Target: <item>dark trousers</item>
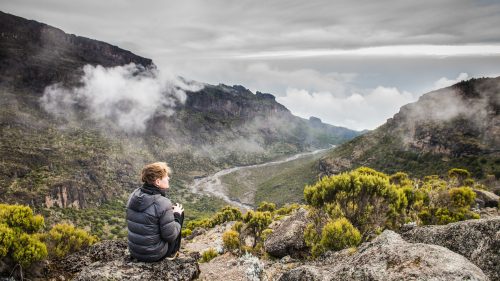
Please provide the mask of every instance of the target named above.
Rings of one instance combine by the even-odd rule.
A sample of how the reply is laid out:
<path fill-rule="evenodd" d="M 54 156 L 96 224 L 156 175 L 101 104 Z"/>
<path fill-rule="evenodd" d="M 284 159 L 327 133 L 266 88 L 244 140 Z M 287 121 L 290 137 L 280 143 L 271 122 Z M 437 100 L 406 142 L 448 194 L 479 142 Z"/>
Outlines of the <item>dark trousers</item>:
<path fill-rule="evenodd" d="M 179 222 L 181 226 L 181 228 L 178 236 L 174 242 L 173 243 L 169 243 L 169 246 L 166 254 L 165 257 L 170 257 L 174 255 L 175 255 L 175 253 L 179 251 L 181 244 L 182 233 L 182 229 L 184 218 L 184 213 L 182 213 L 180 217 L 180 221 Z"/>

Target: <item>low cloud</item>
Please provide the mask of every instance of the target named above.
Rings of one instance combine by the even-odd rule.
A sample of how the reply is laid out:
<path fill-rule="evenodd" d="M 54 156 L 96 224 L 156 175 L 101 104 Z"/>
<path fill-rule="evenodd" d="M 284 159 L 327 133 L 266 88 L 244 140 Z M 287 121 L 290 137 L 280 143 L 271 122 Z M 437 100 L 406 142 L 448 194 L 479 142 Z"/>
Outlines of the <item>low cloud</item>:
<path fill-rule="evenodd" d="M 445 77 L 443 77 L 438 80 L 434 83 L 434 90 L 440 89 L 443 88 L 448 87 L 461 81 L 466 80 L 470 77 L 469 76 L 467 73 L 461 73 L 454 79 L 449 79 Z"/>
<path fill-rule="evenodd" d="M 385 122 L 387 118 L 398 112 L 399 108 L 407 103 L 415 101 L 416 97 L 411 93 L 393 88 L 379 86 L 365 94 L 354 92 L 349 95 L 342 97 L 336 96 L 329 92 L 310 92 L 306 90 L 291 88 L 287 90 L 286 96 L 277 98 L 278 101 L 286 106 L 295 114 L 308 119 L 311 115 L 321 118 L 324 122 L 357 130 L 368 129 L 373 129 Z"/>
<path fill-rule="evenodd" d="M 45 110 L 59 117 L 70 119 L 76 117 L 77 108 L 86 111 L 87 116 L 95 120 L 108 120 L 114 123 L 127 132 L 142 132 L 145 128 L 146 121 L 155 114 L 162 114 L 170 117 L 174 112 L 174 108 L 178 103 L 183 104 L 186 99 L 186 91 L 197 91 L 204 87 L 199 84 L 189 83 L 173 75 L 163 74 L 156 70 L 146 70 L 141 66 L 133 64 L 107 68 L 100 66 L 85 65 L 83 69 L 83 75 L 80 81 L 82 86 L 69 88 L 59 84 L 48 86 L 45 90 L 41 102 Z"/>

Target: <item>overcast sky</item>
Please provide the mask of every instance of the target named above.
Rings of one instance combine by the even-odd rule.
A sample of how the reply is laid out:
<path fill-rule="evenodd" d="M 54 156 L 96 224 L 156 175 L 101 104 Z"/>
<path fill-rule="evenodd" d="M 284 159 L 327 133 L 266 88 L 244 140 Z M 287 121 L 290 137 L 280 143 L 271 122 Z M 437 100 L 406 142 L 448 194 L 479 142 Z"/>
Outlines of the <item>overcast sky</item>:
<path fill-rule="evenodd" d="M 212 84 L 241 84 L 251 90 L 272 93 L 296 115 L 306 118 L 316 116 L 328 123 L 356 129 L 374 129 L 398 111 L 400 106 L 415 101 L 425 92 L 473 77 L 500 76 L 500 1 L 489 0 L 402 1 L 315 1 L 202 0 L 192 1 L 146 1 L 90 0 L 82 1 L 52 0 L 1 0 L 2 11 L 49 24 L 70 33 L 107 42 L 152 59 L 161 71 L 170 72 L 195 80 Z"/>

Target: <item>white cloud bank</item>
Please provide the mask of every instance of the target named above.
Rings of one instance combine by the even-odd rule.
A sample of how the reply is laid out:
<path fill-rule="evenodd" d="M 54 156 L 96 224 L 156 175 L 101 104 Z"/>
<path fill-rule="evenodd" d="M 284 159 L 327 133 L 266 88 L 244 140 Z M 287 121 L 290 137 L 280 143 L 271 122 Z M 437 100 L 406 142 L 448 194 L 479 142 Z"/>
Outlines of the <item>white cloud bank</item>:
<path fill-rule="evenodd" d="M 398 112 L 401 106 L 415 101 L 425 92 L 416 94 L 406 91 L 402 91 L 395 87 L 389 87 L 379 86 L 374 89 L 366 91 L 355 91 L 350 83 L 345 83 L 343 86 L 337 85 L 338 88 L 350 90 L 352 94 L 347 94 L 340 95 L 330 91 L 313 91 L 291 87 L 287 89 L 285 96 L 277 97 L 277 101 L 281 103 L 291 110 L 293 114 L 306 118 L 313 116 L 321 118 L 323 122 L 356 130 L 373 129 L 381 125 L 389 118 Z M 468 74 L 463 72 L 453 79 L 442 77 L 434 82 L 431 90 L 441 89 L 471 78 Z"/>
<path fill-rule="evenodd" d="M 51 85 L 45 89 L 41 102 L 46 111 L 60 117 L 69 118 L 75 114 L 75 107 L 80 107 L 87 111 L 88 115 L 95 120 L 101 120 L 105 119 L 115 123 L 125 131 L 136 132 L 144 131 L 147 120 L 155 114 L 163 114 L 169 116 L 174 113 L 173 107 L 178 103 L 184 103 L 186 99 L 185 91 L 199 91 L 203 86 L 188 83 L 174 76 L 163 74 L 155 70 L 146 70 L 141 66 L 130 64 L 126 65 L 108 68 L 97 66 L 86 65 L 83 69 L 84 73 L 80 81 L 82 86 L 70 88 L 65 87 L 60 84 Z"/>
<path fill-rule="evenodd" d="M 443 77 L 438 80 L 434 83 L 434 90 L 447 87 L 457 83 L 461 81 L 469 79 L 469 75 L 466 73 L 460 73 L 457 77 L 456 79 L 449 79 L 445 77 Z"/>
<path fill-rule="evenodd" d="M 337 97 L 329 92 L 308 92 L 307 90 L 291 88 L 287 90 L 286 96 L 277 98 L 278 102 L 282 103 L 295 114 L 301 117 L 306 118 L 313 116 L 321 118 L 324 122 L 357 130 L 368 129 L 373 129 L 382 124 L 390 117 L 399 111 L 400 106 L 416 101 L 416 97 L 411 93 L 393 88 L 379 86 L 368 93 L 364 95 L 356 93 L 343 97 Z"/>

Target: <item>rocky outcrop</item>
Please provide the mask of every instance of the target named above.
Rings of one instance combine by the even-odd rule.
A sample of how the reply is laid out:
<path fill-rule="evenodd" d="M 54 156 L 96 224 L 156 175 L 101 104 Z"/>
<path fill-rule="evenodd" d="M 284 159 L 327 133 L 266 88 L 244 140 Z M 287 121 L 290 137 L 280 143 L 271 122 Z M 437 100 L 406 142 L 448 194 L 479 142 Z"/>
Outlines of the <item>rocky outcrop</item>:
<path fill-rule="evenodd" d="M 45 24 L 0 12 L 0 78 L 0 85 L 5 84 L 14 85 L 20 88 L 30 88 L 36 93 L 41 92 L 45 86 L 53 83 L 72 80 L 79 69 L 85 64 L 100 65 L 107 67 L 133 63 L 147 67 L 154 67 L 152 60 L 138 56 L 128 51 L 107 43 L 66 33 L 59 29 Z"/>
<path fill-rule="evenodd" d="M 489 191 L 478 189 L 473 189 L 476 194 L 476 204 L 477 204 L 479 208 L 492 207 L 498 207 L 499 203 L 500 197 L 494 193 Z"/>
<path fill-rule="evenodd" d="M 445 247 L 465 257 L 480 268 L 492 280 L 500 280 L 500 216 L 490 219 L 471 220 L 440 226 L 431 226 L 419 227 L 402 234 L 403 238 L 408 241 L 438 245 Z"/>
<path fill-rule="evenodd" d="M 317 261 L 310 264 L 303 265 L 284 273 L 279 279 L 280 281 L 315 280 L 382 280 L 386 281 L 393 280 L 488 280 L 485 274 L 476 266 L 464 257 L 441 246 L 418 243 L 409 243 L 403 240 L 399 235 L 391 231 L 387 230 L 371 242 L 362 244 L 355 253 L 349 249 L 338 252 L 329 252 Z"/>
<path fill-rule="evenodd" d="M 279 257 L 283 257 L 288 255 L 294 257 L 299 257 L 304 255 L 307 250 L 307 246 L 304 240 L 303 234 L 307 225 L 307 211 L 304 209 L 299 209 L 291 216 L 282 221 L 273 229 L 273 233 L 270 234 L 264 243 L 265 251 L 272 256 Z"/>
<path fill-rule="evenodd" d="M 191 257 L 180 257 L 172 261 L 166 259 L 158 262 L 149 263 L 139 262 L 129 255 L 126 241 L 105 241 L 92 246 L 84 250 L 71 255 L 56 264 L 50 275 L 54 278 L 64 276 L 69 277 L 73 280 L 87 281 L 112 280 L 193 280 L 198 277 L 200 270 L 195 258 Z"/>

